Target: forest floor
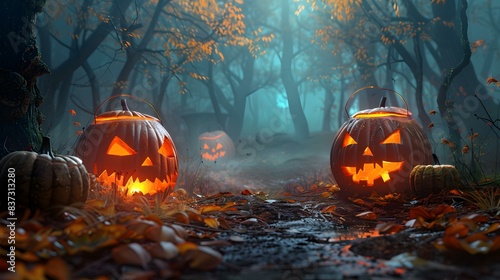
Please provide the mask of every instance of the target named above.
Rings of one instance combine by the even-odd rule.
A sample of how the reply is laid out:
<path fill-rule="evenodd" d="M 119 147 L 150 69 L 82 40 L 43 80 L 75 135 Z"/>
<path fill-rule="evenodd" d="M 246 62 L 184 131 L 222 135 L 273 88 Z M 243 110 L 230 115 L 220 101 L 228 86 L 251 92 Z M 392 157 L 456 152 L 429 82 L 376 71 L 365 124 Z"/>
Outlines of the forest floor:
<path fill-rule="evenodd" d="M 230 224 L 230 229 L 218 232 L 218 240 L 229 240 L 236 235 L 243 242 L 228 242 L 217 248 L 224 256 L 224 261 L 215 271 L 185 275 L 185 279 L 278 279 L 487 279 L 500 279 L 500 249 L 500 236 L 498 231 L 500 220 L 500 208 L 483 211 L 448 192 L 418 200 L 392 195 L 356 198 L 341 196 L 332 184 L 329 166 L 329 155 L 332 137 L 321 135 L 306 143 L 300 143 L 279 139 L 263 148 L 253 160 L 246 163 L 245 167 L 236 174 L 222 168 L 219 172 L 229 172 L 224 176 L 217 176 L 212 185 L 227 186 L 219 190 L 231 192 L 210 197 L 202 203 L 222 205 L 228 201 L 244 201 L 235 213 L 221 213 Z M 446 230 L 460 232 L 458 239 L 445 237 Z M 232 183 L 225 183 L 229 178 Z"/>
<path fill-rule="evenodd" d="M 4 261 L 0 267 L 0 279 L 163 279 L 170 278 L 195 279 L 459 279 L 500 279 L 500 209 L 482 210 L 448 193 L 415 200 L 396 195 L 361 197 L 344 197 L 332 181 L 329 169 L 329 149 L 332 137 L 315 137 L 309 143 L 300 143 L 287 139 L 279 139 L 253 150 L 257 155 L 246 154 L 247 159 L 237 164 L 221 164 L 217 166 L 180 164 L 181 176 L 177 190 L 160 201 L 146 197 L 134 197 L 131 202 L 142 202 L 130 207 L 130 200 L 116 201 L 112 204 L 100 194 L 93 193 L 82 211 L 71 212 L 60 220 L 40 213 L 18 220 L 17 267 L 23 274 L 17 278 L 7 272 Z M 161 225 L 167 225 L 175 230 L 176 236 L 169 235 Z M 165 246 L 160 257 L 154 250 L 159 243 Z M 160 241 L 170 240 L 178 249 L 164 245 Z M 2 251 L 7 250 L 6 239 L 1 238 Z M 50 268 L 55 264 L 60 268 L 56 271 Z M 9 233 L 3 230 L 2 237 Z"/>

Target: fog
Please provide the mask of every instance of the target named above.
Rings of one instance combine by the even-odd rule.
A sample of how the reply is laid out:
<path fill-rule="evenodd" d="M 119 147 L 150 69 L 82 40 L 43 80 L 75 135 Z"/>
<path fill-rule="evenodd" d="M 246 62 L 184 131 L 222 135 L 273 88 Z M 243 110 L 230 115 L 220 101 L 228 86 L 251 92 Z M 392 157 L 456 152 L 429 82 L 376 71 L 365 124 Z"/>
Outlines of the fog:
<path fill-rule="evenodd" d="M 488 77 L 500 78 L 498 42 L 500 19 L 494 15 L 500 6 L 497 1 L 476 0 L 462 1 L 409 1 L 363 0 L 361 5 L 352 5 L 350 1 L 278 0 L 133 1 L 129 0 L 95 1 L 49 0 L 37 23 L 38 43 L 43 60 L 52 71 L 39 79 L 39 87 L 45 101 L 41 107 L 44 114 L 43 133 L 51 136 L 57 153 L 72 154 L 78 137 L 97 115 L 120 108 L 120 98 L 128 98 L 130 109 L 157 117 L 172 136 L 179 155 L 181 185 L 189 184 L 191 174 L 204 174 L 210 185 L 220 187 L 235 185 L 257 189 L 263 185 L 284 185 L 293 178 L 312 176 L 329 176 L 330 151 L 334 135 L 342 124 L 357 111 L 377 107 L 381 96 L 388 96 L 390 106 L 406 108 L 405 102 L 389 90 L 363 91 L 349 99 L 356 90 L 368 86 L 387 88 L 401 94 L 414 118 L 420 123 L 441 163 L 450 163 L 469 162 L 471 157 L 456 153 L 441 141 L 444 137 L 461 149 L 465 145 L 476 146 L 478 160 L 492 173 L 498 171 L 498 156 L 499 130 L 494 127 L 499 116 L 500 88 L 486 82 Z M 198 137 L 202 132 L 224 130 L 234 142 L 236 154 L 232 159 L 211 162 L 201 159 Z M 472 144 L 470 135 L 476 132 L 481 136 Z M 469 55 L 470 63 L 463 62 Z"/>

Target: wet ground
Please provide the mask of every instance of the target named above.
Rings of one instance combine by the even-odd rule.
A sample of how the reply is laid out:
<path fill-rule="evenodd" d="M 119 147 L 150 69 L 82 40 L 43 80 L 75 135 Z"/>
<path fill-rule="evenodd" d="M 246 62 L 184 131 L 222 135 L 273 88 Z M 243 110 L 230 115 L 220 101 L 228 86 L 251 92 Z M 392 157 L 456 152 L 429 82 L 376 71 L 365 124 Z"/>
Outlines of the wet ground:
<path fill-rule="evenodd" d="M 256 156 L 237 165 L 224 164 L 206 169 L 204 175 L 208 180 L 205 189 L 210 186 L 215 190 L 230 191 L 235 195 L 229 199 L 249 201 L 247 206 L 239 207 L 237 213 L 226 219 L 241 222 L 231 223 L 232 229 L 217 231 L 217 240 L 230 240 L 236 236 L 239 242 L 228 242 L 216 247 L 224 256 L 224 261 L 215 271 L 202 273 L 188 273 L 182 279 L 388 279 L 500 279 L 500 254 L 494 253 L 473 255 L 463 252 L 447 252 L 437 250 L 434 243 L 444 235 L 444 230 L 423 230 L 403 226 L 409 219 L 409 209 L 420 205 L 432 209 L 439 205 L 452 205 L 460 215 L 476 211 L 464 202 L 445 196 L 439 196 L 411 201 L 403 198 L 380 202 L 367 199 L 358 201 L 337 195 L 325 196 L 319 182 L 331 182 L 329 167 L 329 147 L 331 143 L 331 136 L 317 138 L 307 143 L 279 140 L 263 147 Z M 374 228 L 383 223 L 402 226 L 396 234 L 382 234 Z M 366 211 L 377 212 L 377 218 L 371 219 L 355 216 Z M 253 193 L 244 197 L 237 195 L 243 190 L 249 190 Z M 329 206 L 335 207 L 335 211 L 321 211 Z M 253 223 L 243 223 L 250 219 L 256 219 Z M 498 213 L 492 216 L 498 221 Z"/>

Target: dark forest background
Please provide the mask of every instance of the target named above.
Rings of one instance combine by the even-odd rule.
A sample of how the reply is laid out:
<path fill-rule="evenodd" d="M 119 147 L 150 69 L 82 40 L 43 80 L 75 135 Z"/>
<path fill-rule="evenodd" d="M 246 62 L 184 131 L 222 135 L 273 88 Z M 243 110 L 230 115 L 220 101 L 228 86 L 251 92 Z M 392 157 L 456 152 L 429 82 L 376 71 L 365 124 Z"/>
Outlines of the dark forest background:
<path fill-rule="evenodd" d="M 497 87 L 486 84 L 488 77 L 500 77 L 498 38 L 500 33 L 499 2 L 488 0 L 365 0 L 361 1 L 333 0 L 270 0 L 224 0 L 158 0 L 154 1 L 114 0 L 48 0 L 37 18 L 35 33 L 41 58 L 51 73 L 38 78 L 39 95 L 44 98 L 39 108 L 45 119 L 42 123 L 42 134 L 51 135 L 58 153 L 71 153 L 78 135 L 92 120 L 94 115 L 119 107 L 119 98 L 107 99 L 118 94 L 130 94 L 150 102 L 158 111 L 163 123 L 182 152 L 198 135 L 207 130 L 223 129 L 237 142 L 243 139 L 268 137 L 286 133 L 298 141 L 318 133 L 333 134 L 347 118 L 344 106 L 349 96 L 358 88 L 370 85 L 393 89 L 402 94 L 408 103 L 410 111 L 426 130 L 436 152 L 444 162 L 451 160 L 448 146 L 440 144 L 445 137 L 459 148 L 470 141 L 470 135 L 477 132 L 481 137 L 477 144 L 490 154 L 498 155 L 498 136 L 485 118 L 490 113 L 490 121 L 498 118 L 500 97 Z M 349 114 L 379 105 L 380 93 L 369 92 L 355 97 L 347 109 Z M 129 105 L 133 110 L 155 114 L 144 102 L 133 102 Z M 394 96 L 390 96 L 390 105 L 405 106 Z"/>

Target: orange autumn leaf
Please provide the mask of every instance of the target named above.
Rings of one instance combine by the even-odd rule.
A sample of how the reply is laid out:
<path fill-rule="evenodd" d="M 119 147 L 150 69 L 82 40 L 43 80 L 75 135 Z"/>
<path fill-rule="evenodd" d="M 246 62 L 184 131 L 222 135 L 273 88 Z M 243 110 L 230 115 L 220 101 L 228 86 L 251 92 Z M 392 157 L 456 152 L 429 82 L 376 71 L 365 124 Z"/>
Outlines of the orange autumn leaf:
<path fill-rule="evenodd" d="M 75 116 L 76 115 L 76 111 L 74 109 L 70 109 L 69 111 L 72 116 Z"/>
<path fill-rule="evenodd" d="M 324 207 L 321 211 L 321 213 L 332 213 L 336 211 L 334 210 L 338 207 L 335 205 L 332 205 Z"/>
<path fill-rule="evenodd" d="M 201 206 L 199 210 L 201 214 L 211 212 L 217 211 L 221 211 L 222 209 L 222 207 L 217 205 L 210 205 L 206 206 Z"/>
<path fill-rule="evenodd" d="M 426 209 L 425 207 L 421 206 L 420 206 L 410 209 L 410 219 L 421 218 L 427 221 L 431 221 L 443 216 L 446 214 L 455 212 L 455 208 L 451 206 L 442 204 L 438 206 L 434 209 Z"/>
<path fill-rule="evenodd" d="M 467 154 L 469 151 L 469 146 L 466 144 L 465 144 L 462 149 L 462 153 L 465 154 Z"/>
<path fill-rule="evenodd" d="M 370 211 L 367 211 L 360 213 L 355 216 L 365 220 L 375 220 L 377 219 L 377 215 L 374 212 Z"/>
<path fill-rule="evenodd" d="M 177 248 L 178 248 L 180 254 L 183 254 L 190 250 L 196 250 L 198 247 L 199 246 L 192 242 L 183 242 L 185 243 L 177 244 Z"/>
<path fill-rule="evenodd" d="M 252 192 L 250 190 L 246 189 L 242 191 L 241 194 L 244 195 L 252 195 Z"/>
<path fill-rule="evenodd" d="M 499 228 L 500 230 L 500 223 L 494 223 L 492 224 L 488 227 L 488 228 L 483 231 L 482 232 L 482 233 L 487 234 L 498 230 Z"/>
<path fill-rule="evenodd" d="M 212 228 L 216 228 L 215 229 L 219 228 L 219 224 L 220 225 L 217 219 L 210 217 L 208 217 L 203 220 L 205 224 L 206 225 Z"/>
<path fill-rule="evenodd" d="M 82 125 L 78 122 L 73 122 L 73 125 L 76 126 L 80 126 Z"/>
<path fill-rule="evenodd" d="M 466 236 L 469 232 L 470 229 L 466 224 L 457 222 L 448 227 L 445 232 L 445 235 L 451 235 L 457 237 L 462 237 Z"/>
<path fill-rule="evenodd" d="M 498 87 L 500 87 L 500 83 L 497 79 L 492 77 L 488 77 L 486 81 L 487 85 L 492 84 L 492 83 L 496 85 Z"/>
<path fill-rule="evenodd" d="M 403 228 L 403 226 L 402 225 L 391 222 L 387 222 L 385 223 L 379 223 L 375 228 L 379 233 L 384 234 L 390 234 L 400 232 Z"/>

